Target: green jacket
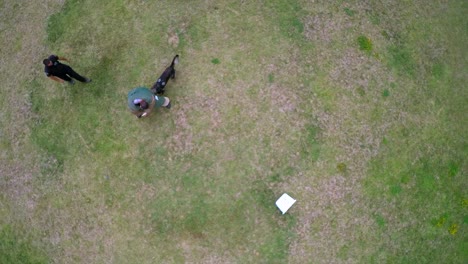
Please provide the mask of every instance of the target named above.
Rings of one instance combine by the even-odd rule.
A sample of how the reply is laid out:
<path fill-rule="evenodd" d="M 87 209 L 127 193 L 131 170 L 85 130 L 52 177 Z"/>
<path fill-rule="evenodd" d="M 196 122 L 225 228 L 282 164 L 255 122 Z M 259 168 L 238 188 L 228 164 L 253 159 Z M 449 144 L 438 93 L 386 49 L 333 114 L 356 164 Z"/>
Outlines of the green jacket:
<path fill-rule="evenodd" d="M 165 102 L 165 98 L 160 96 L 155 96 L 148 88 L 144 87 L 137 87 L 129 92 L 128 95 L 128 108 L 136 115 L 140 115 L 145 112 L 149 114 L 154 107 L 160 108 Z M 140 109 L 140 107 L 134 104 L 134 99 L 142 99 L 146 101 L 149 105 L 149 108 L 145 110 Z"/>

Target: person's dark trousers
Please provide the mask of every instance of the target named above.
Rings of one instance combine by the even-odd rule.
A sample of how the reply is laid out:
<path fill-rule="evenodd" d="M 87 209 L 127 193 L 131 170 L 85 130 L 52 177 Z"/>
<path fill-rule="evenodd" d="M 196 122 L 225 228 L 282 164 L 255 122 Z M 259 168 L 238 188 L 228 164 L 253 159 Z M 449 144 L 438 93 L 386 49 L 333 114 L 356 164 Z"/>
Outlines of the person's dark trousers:
<path fill-rule="evenodd" d="M 66 81 L 71 81 L 71 79 L 69 78 L 71 77 L 77 80 L 81 82 L 87 82 L 87 79 L 84 77 L 75 72 L 70 66 L 67 65 L 63 68 L 66 70 L 65 72 L 68 76 L 59 76 Z M 63 78 L 63 77 L 67 77 L 68 78 Z M 70 77 L 68 77 L 69 75 Z"/>

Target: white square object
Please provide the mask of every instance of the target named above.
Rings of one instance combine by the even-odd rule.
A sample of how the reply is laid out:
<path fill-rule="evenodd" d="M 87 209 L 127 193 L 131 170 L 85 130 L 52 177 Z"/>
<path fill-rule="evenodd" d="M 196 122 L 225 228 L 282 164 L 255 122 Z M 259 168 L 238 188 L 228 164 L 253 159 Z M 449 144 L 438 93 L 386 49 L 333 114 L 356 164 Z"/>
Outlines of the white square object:
<path fill-rule="evenodd" d="M 281 210 L 282 214 L 285 214 L 288 210 L 288 209 L 297 201 L 288 195 L 288 194 L 284 193 L 276 202 L 276 206 Z"/>

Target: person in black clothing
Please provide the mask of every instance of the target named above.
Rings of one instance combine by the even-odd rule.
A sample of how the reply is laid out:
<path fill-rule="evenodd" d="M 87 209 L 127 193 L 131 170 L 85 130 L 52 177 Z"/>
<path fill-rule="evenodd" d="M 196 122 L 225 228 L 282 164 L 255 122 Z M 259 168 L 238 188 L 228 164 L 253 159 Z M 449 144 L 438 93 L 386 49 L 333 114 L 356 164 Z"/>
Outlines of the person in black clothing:
<path fill-rule="evenodd" d="M 75 79 L 81 82 L 87 83 L 91 82 L 91 79 L 82 76 L 77 73 L 69 66 L 65 64 L 63 64 L 58 60 L 69 61 L 63 57 L 59 57 L 55 55 L 50 55 L 48 58 L 43 60 L 43 64 L 46 66 L 44 70 L 47 76 L 53 80 L 63 83 L 65 81 L 72 85 L 75 83 L 73 79 Z"/>

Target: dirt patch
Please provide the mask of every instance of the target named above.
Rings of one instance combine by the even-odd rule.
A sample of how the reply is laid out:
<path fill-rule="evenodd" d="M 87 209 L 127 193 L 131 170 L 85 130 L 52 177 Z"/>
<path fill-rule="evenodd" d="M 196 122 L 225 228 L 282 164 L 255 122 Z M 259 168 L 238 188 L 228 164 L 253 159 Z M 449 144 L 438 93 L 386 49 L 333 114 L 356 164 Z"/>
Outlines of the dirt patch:
<path fill-rule="evenodd" d="M 366 30 L 369 24 L 367 20 L 365 4 L 357 6 L 339 6 L 339 13 L 321 13 L 308 16 L 304 21 L 304 34 L 307 39 L 317 44 L 317 63 L 326 69 L 325 78 L 316 84 L 317 90 L 321 89 L 326 96 L 314 93 L 319 99 L 312 98 L 314 116 L 320 129 L 320 141 L 325 152 L 321 152 L 319 160 L 312 165 L 309 170 L 283 184 L 283 189 L 296 191 L 297 204 L 292 209 L 292 213 L 298 215 L 299 222 L 295 230 L 299 237 L 290 245 L 290 263 L 302 263 L 312 259 L 318 263 L 359 263 L 362 258 L 360 249 L 347 249 L 347 245 L 355 245 L 359 243 L 378 243 L 378 239 L 371 233 L 374 223 L 362 193 L 361 179 L 366 176 L 368 162 L 379 153 L 383 138 L 393 121 L 383 120 L 379 114 L 372 115 L 376 109 L 382 109 L 388 102 L 382 100 L 382 93 L 394 80 L 392 75 L 376 56 L 367 54 L 359 50 L 356 40 L 360 30 Z M 355 12 L 353 17 L 345 14 L 344 7 Z M 338 164 L 344 164 L 345 170 L 339 171 Z"/>
<path fill-rule="evenodd" d="M 320 8 L 318 9 L 314 6 L 309 7 L 312 11 L 310 15 L 306 16 L 303 20 L 304 26 L 304 34 L 305 38 L 315 43 L 324 44 L 329 44 L 334 41 L 342 41 L 347 38 L 347 35 L 352 35 L 354 30 L 358 27 L 365 27 L 369 23 L 368 16 L 371 9 L 369 1 L 361 1 L 356 3 L 339 3 L 329 4 L 327 8 Z"/>
<path fill-rule="evenodd" d="M 351 21 L 342 16 L 337 16 L 332 13 L 321 13 L 311 16 L 307 16 L 304 20 L 304 34 L 307 39 L 311 41 L 318 42 L 330 43 L 334 39 L 336 34 L 341 33 L 344 29 L 352 27 Z"/>
<path fill-rule="evenodd" d="M 8 163 L 0 162 L 0 174 L 3 177 L 0 177 L 0 189 L 2 190 L 2 194 L 6 197 L 13 206 L 13 208 L 20 208 L 25 211 L 23 213 L 29 214 L 33 213 L 37 203 L 37 195 L 34 194 L 32 186 L 33 176 L 33 171 L 25 167 L 23 164 L 15 162 Z"/>
<path fill-rule="evenodd" d="M 5 195 L 7 200 L 20 215 L 24 214 L 29 216 L 22 218 L 29 218 L 33 213 L 40 195 L 34 189 L 32 183 L 36 175 L 40 174 L 38 153 L 30 145 L 31 124 L 37 116 L 33 113 L 28 84 L 43 70 L 40 62 L 47 52 L 42 43 L 46 18 L 51 10 L 55 10 L 61 5 L 55 1 L 44 1 L 37 5 L 23 3 L 14 1 L 2 3 L 1 9 L 2 41 L 1 49 L 3 62 L 0 68 L 3 91 L 5 96 L 1 105 L 4 109 L 0 112 L 8 114 L 0 115 L 0 122 L 3 126 L 1 130 L 1 136 L 8 144 L 1 146 L 9 154 L 0 156 L 0 176 L 1 174 L 0 189 Z"/>
<path fill-rule="evenodd" d="M 190 153 L 193 148 L 191 127 L 188 121 L 186 112 L 190 111 L 190 106 L 186 104 L 182 105 L 179 105 L 177 111 L 173 114 L 175 114 L 175 125 L 174 132 L 170 140 L 169 147 L 173 153 L 184 154 Z"/>
<path fill-rule="evenodd" d="M 199 108 L 203 109 L 203 111 L 210 115 L 209 122 L 210 120 L 211 128 L 214 129 L 219 128 L 222 123 L 222 117 L 220 111 L 220 105 L 221 105 L 219 97 L 205 97 L 201 100 L 198 100 L 198 102 L 194 102 Z M 191 106 L 194 107 L 195 105 Z"/>
<path fill-rule="evenodd" d="M 377 63 L 371 58 L 362 52 L 355 49 L 347 49 L 330 72 L 329 75 L 331 80 L 335 85 L 339 85 L 344 88 L 349 89 L 360 87 L 364 88 L 366 90 L 368 89 L 371 78 L 377 77 Z"/>
<path fill-rule="evenodd" d="M 179 38 L 177 34 L 178 33 L 168 33 L 168 44 L 172 46 L 174 48 L 178 47 L 179 43 Z"/>
<path fill-rule="evenodd" d="M 296 93 L 292 93 L 290 89 L 287 89 L 283 88 L 276 84 L 271 84 L 267 89 L 261 90 L 269 92 L 269 96 L 272 106 L 277 109 L 282 113 L 289 112 L 296 110 L 297 95 Z"/>

